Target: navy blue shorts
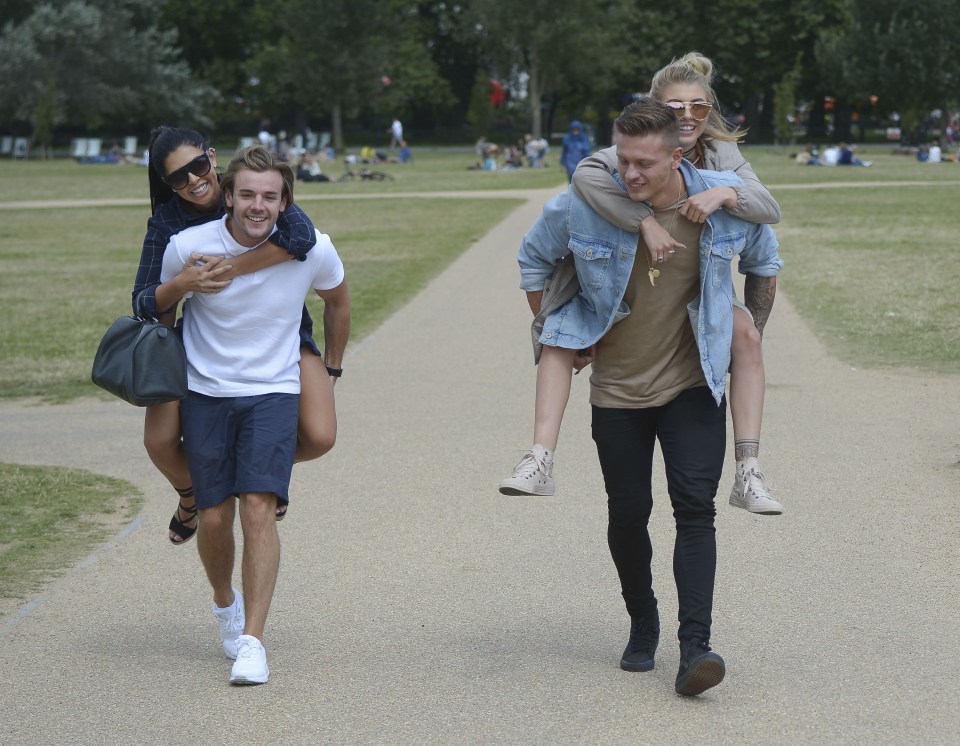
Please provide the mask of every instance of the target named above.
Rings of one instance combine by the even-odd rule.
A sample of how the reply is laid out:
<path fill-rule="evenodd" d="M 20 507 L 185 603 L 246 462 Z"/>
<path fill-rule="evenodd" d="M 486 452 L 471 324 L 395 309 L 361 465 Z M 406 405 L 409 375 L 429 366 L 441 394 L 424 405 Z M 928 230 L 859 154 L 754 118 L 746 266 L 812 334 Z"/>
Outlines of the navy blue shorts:
<path fill-rule="evenodd" d="M 190 391 L 181 404 L 182 432 L 197 504 L 200 509 L 214 507 L 235 494 L 254 492 L 275 493 L 284 504 L 289 500 L 288 490 L 294 461 L 297 438 L 299 395 L 281 393 L 232 398 L 212 397 Z"/>

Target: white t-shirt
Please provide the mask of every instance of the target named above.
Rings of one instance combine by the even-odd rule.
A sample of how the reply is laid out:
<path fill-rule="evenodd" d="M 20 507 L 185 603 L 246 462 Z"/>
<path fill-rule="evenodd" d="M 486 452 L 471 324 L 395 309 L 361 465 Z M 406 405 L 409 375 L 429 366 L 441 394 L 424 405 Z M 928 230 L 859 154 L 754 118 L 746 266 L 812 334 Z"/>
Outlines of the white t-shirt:
<path fill-rule="evenodd" d="M 300 328 L 304 300 L 310 289 L 329 290 L 338 287 L 344 279 L 343 265 L 328 235 L 317 233 L 317 243 L 303 262 L 290 260 L 254 273 L 237 276 L 224 290 L 214 294 L 194 293 L 184 304 L 183 337 L 188 363 L 188 388 L 192 391 L 215 397 L 253 396 L 270 393 L 299 393 Z M 227 230 L 225 215 L 223 219 L 190 228 L 173 235 L 164 253 L 160 282 L 167 282 L 182 270 L 191 253 L 236 256 L 252 249 L 238 244 Z"/>

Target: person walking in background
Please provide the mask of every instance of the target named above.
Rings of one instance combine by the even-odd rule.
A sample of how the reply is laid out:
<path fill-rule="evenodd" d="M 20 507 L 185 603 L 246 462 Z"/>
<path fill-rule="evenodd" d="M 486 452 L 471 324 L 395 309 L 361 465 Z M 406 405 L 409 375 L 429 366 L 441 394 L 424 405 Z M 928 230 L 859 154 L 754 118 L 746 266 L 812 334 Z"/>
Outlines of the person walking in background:
<path fill-rule="evenodd" d="M 133 313 L 137 316 L 158 318 L 172 326 L 178 301 L 189 293 L 218 293 L 237 277 L 251 275 L 270 266 L 295 259 L 302 263 L 316 242 L 316 232 L 308 217 L 293 203 L 278 217 L 277 229 L 263 246 L 230 259 L 197 257 L 176 276 L 161 284 L 160 277 L 163 256 L 172 236 L 186 228 L 217 220 L 224 215 L 223 196 L 217 171 L 216 151 L 197 130 L 163 126 L 153 129 L 148 149 L 148 180 L 152 215 L 148 221 L 132 296 Z M 313 337 L 313 322 L 305 306 L 302 311 L 300 372 L 301 386 L 297 461 L 317 459 L 332 448 L 336 439 L 334 380 Z M 192 485 L 182 444 L 179 401 L 145 407 L 143 441 L 149 457 L 179 495 L 178 505 L 169 524 L 169 540 L 176 545 L 185 544 L 197 531 L 197 516 Z M 286 515 L 286 505 L 277 505 L 277 521 Z"/>
<path fill-rule="evenodd" d="M 733 324 L 731 263 L 738 256 L 741 270 L 772 278 L 782 266 L 771 227 L 751 224 L 718 210 L 703 224 L 683 212 L 683 206 L 717 186 L 742 183 L 736 175 L 699 171 L 682 158 L 679 117 L 663 103 L 649 97 L 628 106 L 616 121 L 618 174 L 632 201 L 648 205 L 657 221 L 691 251 L 659 251 L 651 263 L 644 243 L 603 218 L 570 188 L 547 203 L 540 218 L 524 238 L 518 254 L 522 288 L 535 315 L 547 314 L 540 342 L 546 346 L 596 347 L 591 380 L 592 429 L 607 494 L 608 541 L 631 622 L 630 635 L 619 664 L 624 671 L 652 671 L 660 633 L 660 621 L 652 574 L 652 549 L 648 526 L 653 504 L 652 472 L 655 443 L 659 440 L 677 530 L 673 562 L 679 607 L 680 664 L 674 690 L 681 695 L 696 695 L 723 681 L 726 663 L 710 646 L 716 557 L 714 500 L 721 474 L 726 443 L 725 388 Z M 544 287 L 564 261 L 573 263 L 580 284 L 570 300 L 549 297 L 557 283 Z M 754 312 L 765 319 L 770 297 L 757 296 Z"/>
<path fill-rule="evenodd" d="M 394 117 L 392 122 L 387 131 L 391 136 L 391 141 L 388 149 L 393 149 L 396 147 L 402 147 L 404 142 L 403 131 L 403 125 L 397 117 Z"/>
<path fill-rule="evenodd" d="M 299 329 L 304 297 L 312 287 L 325 302 L 324 337 L 328 362 L 339 367 L 350 332 L 350 301 L 341 260 L 328 236 L 315 233 L 315 244 L 301 267 L 288 261 L 259 271 L 255 280 L 232 283 L 216 294 L 195 294 L 184 303 L 183 337 L 188 366 L 188 393 L 181 406 L 184 443 L 199 514 L 198 550 L 210 584 L 224 653 L 234 661 L 229 682 L 236 684 L 263 684 L 270 678 L 263 641 L 264 629 L 279 570 L 280 544 L 274 513 L 278 501 L 286 505 L 297 443 L 300 344 Z M 177 277 L 196 255 L 234 257 L 253 250 L 272 237 L 280 214 L 292 202 L 295 177 L 291 166 L 263 146 L 255 145 L 237 152 L 223 176 L 222 185 L 227 213 L 222 219 L 189 228 L 173 236 L 163 258 L 162 283 Z M 238 504 L 243 537 L 242 594 L 232 586 L 235 551 L 233 527 Z"/>
<path fill-rule="evenodd" d="M 568 132 L 564 137 L 562 141 L 561 164 L 567 170 L 568 182 L 572 179 L 574 172 L 581 160 L 589 156 L 591 152 L 589 137 L 583 131 L 581 122 L 573 119 L 570 123 Z"/>

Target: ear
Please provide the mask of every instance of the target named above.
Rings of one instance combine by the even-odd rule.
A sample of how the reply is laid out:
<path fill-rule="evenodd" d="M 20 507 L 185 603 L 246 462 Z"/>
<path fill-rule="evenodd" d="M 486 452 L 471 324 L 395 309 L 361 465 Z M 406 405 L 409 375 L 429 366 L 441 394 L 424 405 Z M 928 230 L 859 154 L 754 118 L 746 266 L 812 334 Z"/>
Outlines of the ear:
<path fill-rule="evenodd" d="M 211 146 L 208 150 L 208 156 L 211 162 L 212 166 L 215 170 L 217 166 L 216 155 L 216 150 Z"/>
<path fill-rule="evenodd" d="M 683 149 L 679 145 L 673 152 L 671 156 L 671 169 L 679 169 L 683 154 Z"/>
<path fill-rule="evenodd" d="M 225 204 L 228 209 L 232 209 L 233 203 L 232 191 L 228 189 L 224 189 L 223 193 Z"/>

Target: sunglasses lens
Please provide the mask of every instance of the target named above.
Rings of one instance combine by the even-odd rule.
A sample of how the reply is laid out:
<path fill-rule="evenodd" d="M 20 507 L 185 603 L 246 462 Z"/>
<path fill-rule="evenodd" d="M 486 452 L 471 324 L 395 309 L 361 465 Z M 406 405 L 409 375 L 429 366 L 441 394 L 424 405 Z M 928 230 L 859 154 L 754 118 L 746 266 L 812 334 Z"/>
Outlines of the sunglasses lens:
<path fill-rule="evenodd" d="M 691 113 L 694 118 L 698 120 L 703 120 L 708 116 L 711 108 L 708 104 L 698 103 L 691 104 Z"/>
<path fill-rule="evenodd" d="M 675 102 L 667 102 L 667 106 L 672 109 L 676 116 L 680 119 L 684 114 L 686 106 L 682 103 L 673 101 Z"/>
<path fill-rule="evenodd" d="M 204 176 L 211 170 L 211 163 L 208 155 L 205 153 L 182 168 L 169 174 L 165 179 L 166 183 L 175 191 L 182 189 L 189 183 L 189 174 L 193 174 L 199 178 Z"/>

